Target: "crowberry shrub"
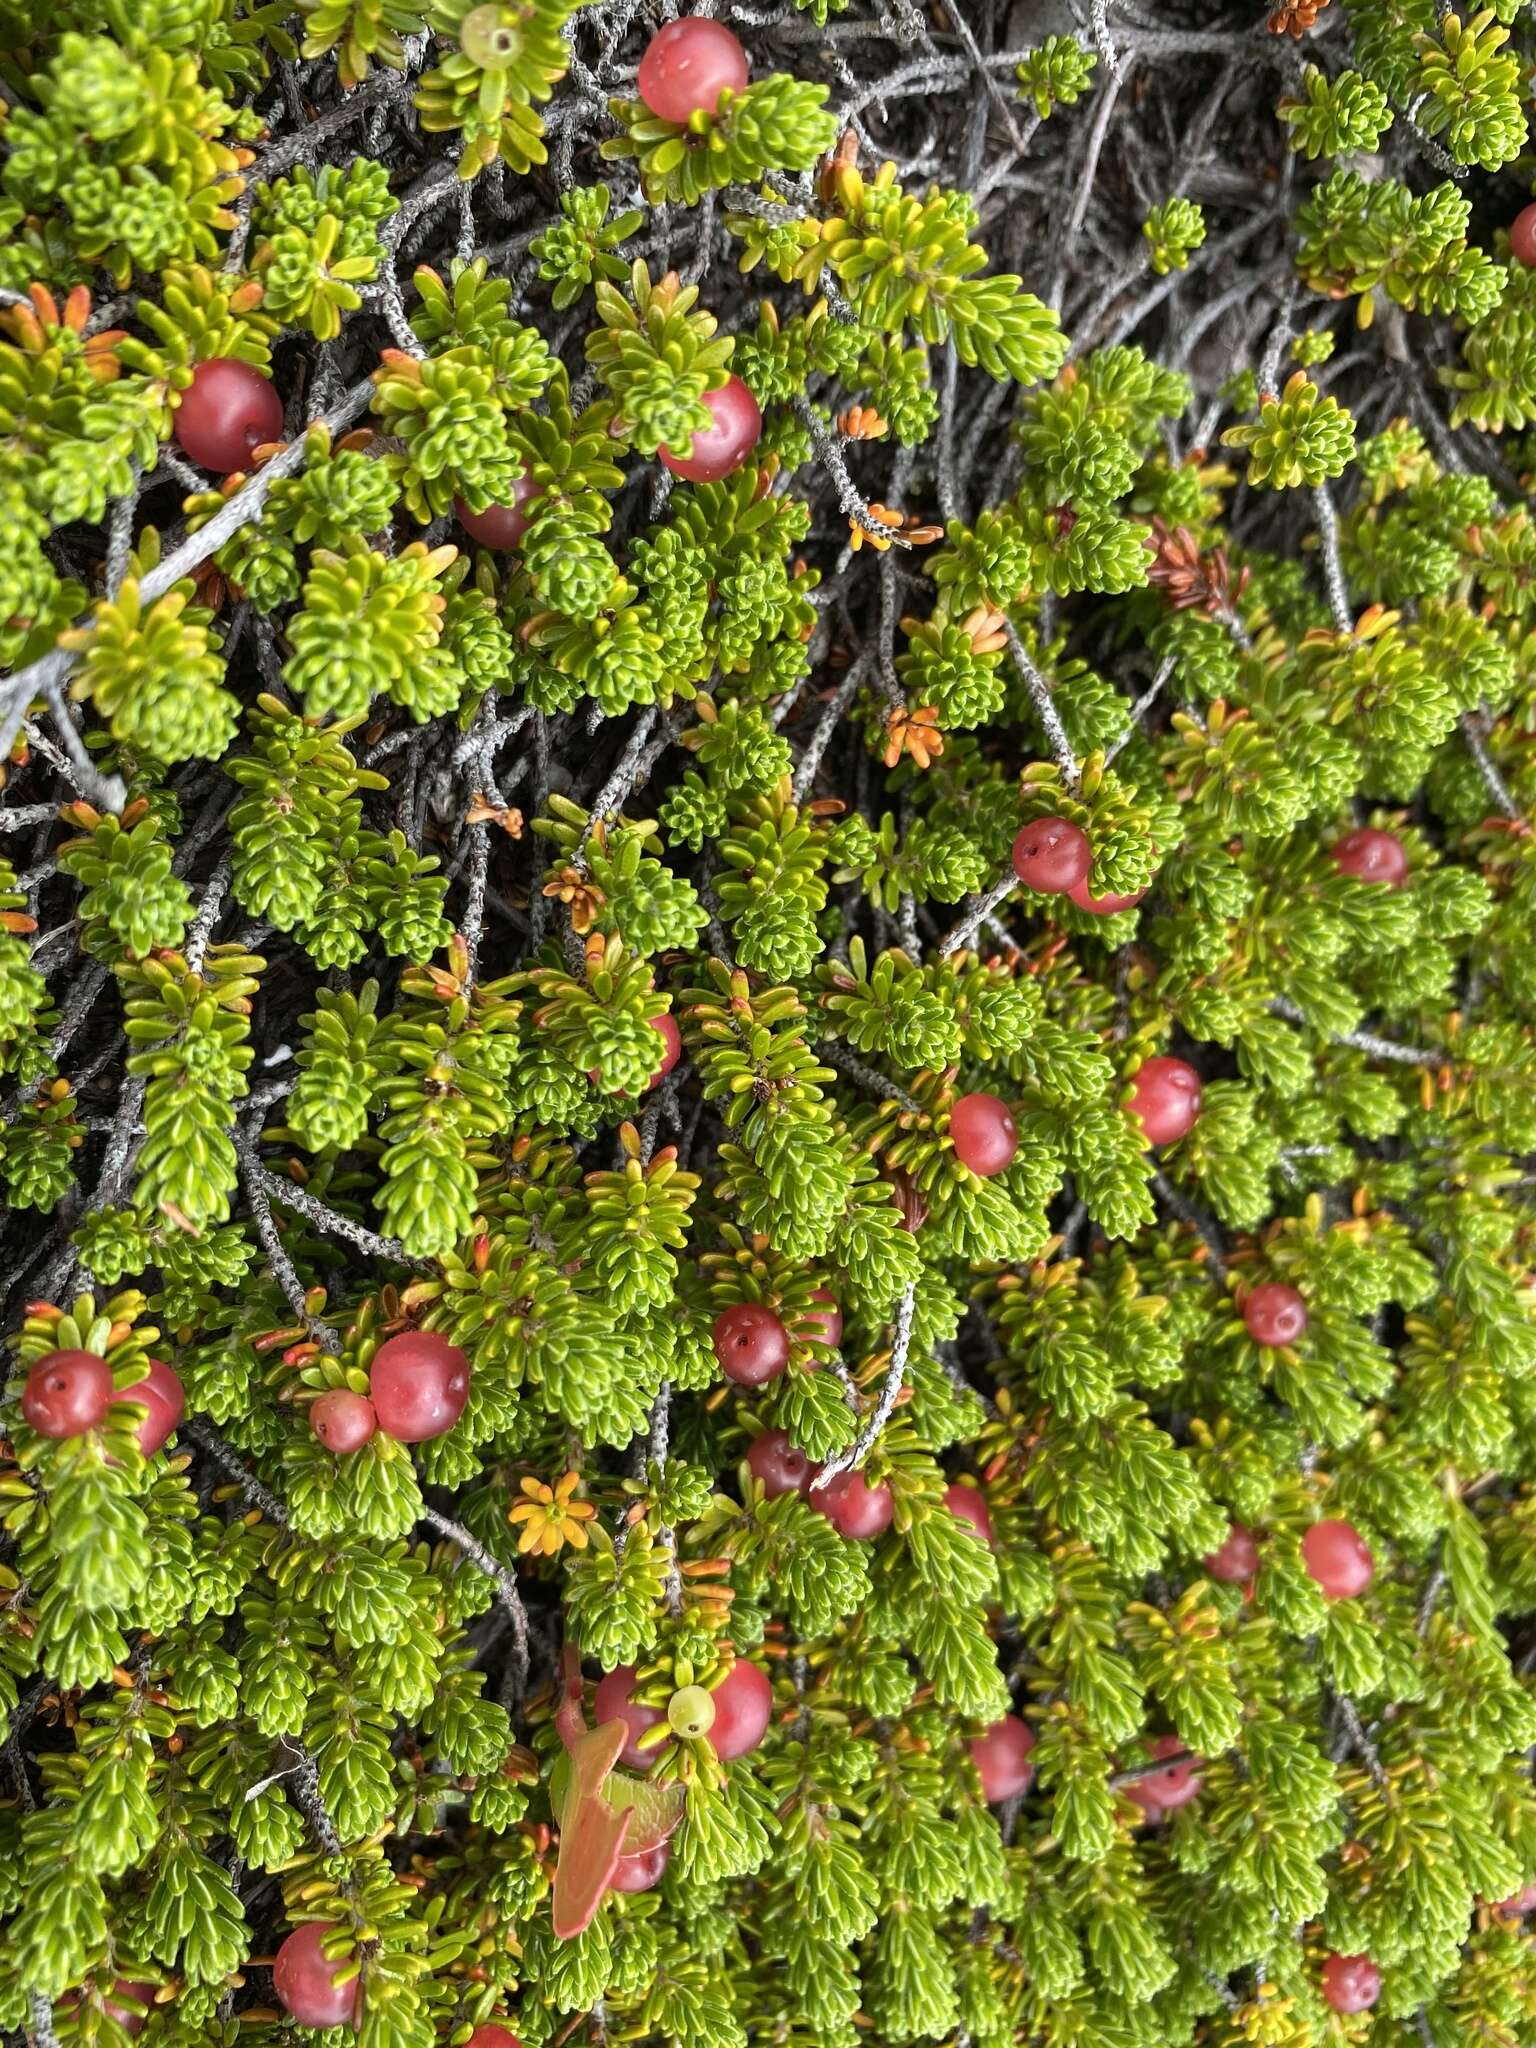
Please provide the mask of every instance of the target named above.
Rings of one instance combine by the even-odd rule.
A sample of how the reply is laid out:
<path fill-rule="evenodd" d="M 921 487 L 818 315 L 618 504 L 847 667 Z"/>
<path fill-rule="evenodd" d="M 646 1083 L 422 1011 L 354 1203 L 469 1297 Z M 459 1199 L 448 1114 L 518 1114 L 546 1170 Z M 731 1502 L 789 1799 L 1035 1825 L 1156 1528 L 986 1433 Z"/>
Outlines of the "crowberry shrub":
<path fill-rule="evenodd" d="M 59 0 L 4 8 L 0 147 L 0 825 L 0 2035 L 19 2048 L 606 2048 L 1088 2048 L 1530 2048 L 1536 1744 L 1536 832 L 1536 224 L 1528 127 L 1536 19 L 1512 0 L 984 7 L 971 0 L 761 0 L 696 12 L 616 0 Z"/>

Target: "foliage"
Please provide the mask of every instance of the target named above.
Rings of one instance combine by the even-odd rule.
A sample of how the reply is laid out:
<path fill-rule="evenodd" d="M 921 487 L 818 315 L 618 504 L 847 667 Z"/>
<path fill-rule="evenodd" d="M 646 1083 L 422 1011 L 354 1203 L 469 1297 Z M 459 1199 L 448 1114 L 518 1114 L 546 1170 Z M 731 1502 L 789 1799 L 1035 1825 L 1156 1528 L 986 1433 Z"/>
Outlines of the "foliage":
<path fill-rule="evenodd" d="M 1520 251 L 1534 21 L 1512 0 L 1464 16 L 1422 0 L 1281 0 L 1269 17 L 1112 5 L 1022 48 L 989 9 L 713 9 L 746 40 L 750 82 L 674 124 L 639 95 L 649 13 L 615 0 L 170 0 L 0 1 L 0 661 L 0 1180 L 8 1345 L 0 1428 L 0 2033 L 48 2048 L 302 2048 L 269 1964 L 304 1922 L 358 1983 L 360 2048 L 461 2048 L 488 2021 L 532 2048 L 854 2048 L 1255 2048 L 1536 2048 L 1523 1891 L 1536 1877 L 1536 1338 L 1536 836 L 1535 274 Z M 604 1796 L 679 1821 L 657 1886 L 607 1895 L 581 1934 L 554 1936 L 554 1870 L 580 1831 L 561 1648 L 660 1715 Z M 319 1396 L 369 1393 L 382 1344 L 420 1331 L 463 1352 L 468 1399 L 442 1434 L 334 1453 L 309 1424 Z M 274 380 L 292 440 L 211 479 L 179 447 L 199 364 L 233 357 Z M 41 1435 L 27 1375 L 60 1349 L 104 1360 L 113 1398 L 76 1437 Z M 888 1526 L 850 1538 L 820 1488 L 770 1487 L 765 1432 L 886 1492 Z M 747 1659 L 772 1694 L 762 1743 L 725 1761 L 686 1713 Z M 783 1370 L 751 1387 L 721 1370 L 716 1319 L 745 1305 L 778 1319 Z M 1089 868 L 1069 891 L 1019 881 L 1014 838 L 1047 819 L 1082 832 Z M 723 477 L 688 481 L 733 376 L 760 406 L 763 435 Z M 1199 1070 L 1199 1117 L 1154 1147 L 1135 1107 L 1169 1055 Z M 1370 1584 L 1334 1599 L 1309 1569 L 1309 1531 L 1344 1519 L 1370 1548 Z M 974 1743 L 1008 1712 L 1032 1733 L 1028 1783 L 989 1805 Z M 1326 1957 L 1369 1956 L 1384 1982 L 1368 2016 L 1332 2011 Z M 1249 1329 L 1260 1284 L 1297 1290 L 1306 1326 L 1284 1344 Z M 965 1135 L 980 1095 L 1006 1107 L 1013 1151 L 993 1173 Z M 151 1360 L 180 1379 L 187 1412 L 163 1444 L 148 1434 Z M 1359 834 L 1389 835 L 1400 878 L 1358 873 Z"/>

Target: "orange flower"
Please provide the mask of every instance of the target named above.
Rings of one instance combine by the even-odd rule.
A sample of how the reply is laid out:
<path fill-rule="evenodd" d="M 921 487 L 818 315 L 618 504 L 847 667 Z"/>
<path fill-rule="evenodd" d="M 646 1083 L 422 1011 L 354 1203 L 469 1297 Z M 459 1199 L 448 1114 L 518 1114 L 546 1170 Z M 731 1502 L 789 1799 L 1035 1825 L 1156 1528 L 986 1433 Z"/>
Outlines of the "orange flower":
<path fill-rule="evenodd" d="M 597 1513 L 593 1503 L 571 1498 L 580 1482 L 580 1474 L 570 1470 L 552 1488 L 535 1478 L 524 1477 L 519 1484 L 525 1497 L 508 1510 L 509 1523 L 523 1525 L 518 1545 L 519 1554 L 555 1555 L 566 1543 L 580 1550 L 588 1544 L 587 1524 Z"/>
<path fill-rule="evenodd" d="M 844 437 L 850 440 L 873 440 L 881 438 L 888 430 L 888 424 L 876 408 L 856 404 L 850 407 L 837 417 L 837 425 Z"/>

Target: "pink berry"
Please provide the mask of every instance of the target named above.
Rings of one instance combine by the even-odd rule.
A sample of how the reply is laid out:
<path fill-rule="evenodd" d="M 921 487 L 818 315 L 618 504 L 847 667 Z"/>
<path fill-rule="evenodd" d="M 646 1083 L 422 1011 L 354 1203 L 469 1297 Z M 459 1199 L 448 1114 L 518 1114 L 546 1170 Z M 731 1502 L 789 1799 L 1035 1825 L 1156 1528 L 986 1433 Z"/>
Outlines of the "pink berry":
<path fill-rule="evenodd" d="M 748 61 L 742 45 L 727 27 L 711 19 L 694 17 L 673 21 L 661 29 L 650 41 L 638 67 L 637 90 L 646 107 L 659 118 L 682 126 L 696 110 L 713 116 L 723 91 L 739 93 L 748 85 Z"/>
<path fill-rule="evenodd" d="M 680 1029 L 675 1018 L 669 1012 L 651 1020 L 653 1027 L 661 1037 L 665 1048 L 660 1066 L 653 1075 L 649 1085 L 653 1087 L 675 1068 L 681 1056 L 683 1048 Z"/>
<path fill-rule="evenodd" d="M 649 1849 L 620 1857 L 609 1886 L 613 1890 L 625 1893 L 638 1893 L 650 1890 L 661 1881 L 670 1860 L 670 1843 L 662 1842 Z M 473 2038 L 468 2048 L 474 2048 Z"/>
<path fill-rule="evenodd" d="M 1525 267 L 1536 267 L 1536 202 L 1522 209 L 1515 217 L 1509 229 L 1511 253 Z"/>
<path fill-rule="evenodd" d="M 807 1496 L 811 1505 L 824 1515 L 843 1536 L 850 1539 L 871 1539 L 883 1533 L 890 1526 L 894 1511 L 894 1499 L 889 1486 L 882 1481 L 871 1488 L 858 1470 L 843 1472 L 822 1487 L 812 1484 Z"/>
<path fill-rule="evenodd" d="M 1225 1583 L 1242 1583 L 1251 1579 L 1257 1570 L 1259 1559 L 1258 1541 L 1253 1532 L 1243 1525 L 1234 1522 L 1230 1525 L 1227 1537 L 1219 1549 L 1203 1558 L 1204 1569 L 1214 1578 Z"/>
<path fill-rule="evenodd" d="M 118 1978 L 114 1984 L 112 1996 L 103 2000 L 102 2009 L 110 2017 L 130 2036 L 136 2036 L 143 2030 L 148 2017 L 147 2012 L 137 2011 L 116 2001 L 120 1998 L 130 1999 L 137 2006 L 148 2007 L 153 2001 L 156 1987 L 152 1983 Z"/>
<path fill-rule="evenodd" d="M 77 1437 L 101 1424 L 114 1398 L 113 1374 L 103 1358 L 85 1350 L 67 1349 L 50 1353 L 29 1370 L 20 1403 L 22 1414 L 32 1429 L 45 1438 L 59 1440 Z"/>
<path fill-rule="evenodd" d="M 461 527 L 479 544 L 493 551 L 511 551 L 519 546 L 529 523 L 529 515 L 523 508 L 542 494 L 541 488 L 525 475 L 515 480 L 511 504 L 491 504 L 478 513 L 470 510 L 457 495 L 453 501 L 454 515 Z"/>
<path fill-rule="evenodd" d="M 987 1503 L 979 1489 L 962 1482 L 955 1482 L 948 1487 L 943 1496 L 945 1504 L 957 1518 L 968 1523 L 990 1548 L 994 1542 L 994 1532 Z"/>
<path fill-rule="evenodd" d="M 783 1324 L 770 1310 L 758 1304 L 742 1303 L 722 1311 L 713 1324 L 712 1341 L 715 1354 L 724 1374 L 739 1386 L 758 1387 L 780 1376 L 789 1360 L 789 1339 Z"/>
<path fill-rule="evenodd" d="M 803 1451 L 792 1445 L 785 1429 L 773 1429 L 759 1435 L 748 1450 L 746 1461 L 754 1477 L 761 1482 L 768 1497 L 773 1498 L 792 1491 L 805 1494 L 812 1475 L 811 1462 Z"/>
<path fill-rule="evenodd" d="M 1241 1303 L 1241 1314 L 1247 1333 L 1258 1346 L 1271 1349 L 1293 1344 L 1305 1333 L 1309 1319 L 1305 1300 L 1298 1290 L 1281 1282 L 1266 1282 L 1250 1290 Z"/>
<path fill-rule="evenodd" d="M 806 1335 L 835 1350 L 840 1345 L 844 1328 L 844 1319 L 840 1306 L 833 1295 L 825 1288 L 817 1288 L 811 1296 L 812 1301 L 826 1305 L 822 1308 L 803 1311 L 799 1319 Z"/>
<path fill-rule="evenodd" d="M 232 358 L 216 358 L 197 365 L 191 385 L 181 395 L 174 416 L 174 435 L 184 454 L 198 466 L 221 474 L 246 468 L 255 449 L 280 437 L 283 425 L 283 403 L 270 380 L 251 364 Z"/>
<path fill-rule="evenodd" d="M 1504 1913 L 1524 1915 L 1536 1907 L 1536 1883 L 1528 1883 L 1521 1890 L 1496 1904 L 1494 1910 Z M 1531 210 L 1536 213 L 1536 207 Z"/>
<path fill-rule="evenodd" d="M 470 1367 L 464 1352 L 435 1331 L 408 1331 L 387 1340 L 375 1353 L 370 1370 L 370 1391 L 379 1429 L 398 1441 L 412 1443 L 437 1437 L 453 1427 L 466 1407 L 470 1383 Z"/>
<path fill-rule="evenodd" d="M 976 1092 L 959 1097 L 952 1105 L 950 1113 L 950 1134 L 956 1156 L 964 1166 L 980 1177 L 991 1177 L 1003 1171 L 1012 1163 L 1017 1151 L 1017 1133 L 1014 1120 L 1006 1104 L 992 1093 Z"/>
<path fill-rule="evenodd" d="M 1143 1811 L 1149 1821 L 1158 1821 L 1192 1801 L 1201 1789 L 1199 1758 L 1184 1759 L 1134 1781 L 1124 1787 L 1127 1797 Z M 1154 1759 L 1179 1755 L 1185 1747 L 1178 1737 L 1170 1734 L 1156 1738 L 1148 1746 Z"/>
<path fill-rule="evenodd" d="M 148 1414 L 139 1425 L 137 1439 L 141 1453 L 147 1458 L 157 1453 L 180 1423 L 185 1413 L 185 1391 L 179 1378 L 169 1366 L 158 1360 L 150 1360 L 145 1378 L 134 1386 L 124 1390 L 119 1398 L 147 1405 Z"/>
<path fill-rule="evenodd" d="M 1148 1144 L 1154 1146 L 1169 1144 L 1187 1135 L 1199 1117 L 1203 1088 L 1198 1073 L 1188 1063 L 1173 1057 L 1158 1056 L 1147 1060 L 1135 1075 L 1129 1110 L 1140 1122 Z"/>
<path fill-rule="evenodd" d="M 1381 1972 L 1366 1955 L 1343 1956 L 1333 1952 L 1324 1962 L 1321 1974 L 1322 1993 L 1326 2001 L 1336 2012 L 1354 2014 L 1368 2010 L 1375 2005 L 1382 1987 Z"/>
<path fill-rule="evenodd" d="M 1092 865 L 1092 847 L 1083 829 L 1070 821 L 1056 816 L 1032 821 L 1021 828 L 1012 845 L 1012 863 L 1017 879 L 1036 893 L 1061 894 L 1085 884 Z"/>
<path fill-rule="evenodd" d="M 1026 1792 L 1034 1780 L 1034 1767 L 1028 1760 L 1036 1741 L 1032 1729 L 1018 1716 L 1009 1713 L 969 1742 L 969 1752 L 981 1778 L 984 1797 L 989 1804 L 996 1804 Z"/>
<path fill-rule="evenodd" d="M 522 2048 L 519 2039 L 508 2029 L 496 2023 L 487 2023 L 476 2028 L 463 2048 Z M 617 1885 L 617 1889 L 637 1889 L 642 1887 Z M 621 1859 L 621 1867 L 624 1862 L 636 1859 Z"/>
<path fill-rule="evenodd" d="M 348 2023 L 355 2018 L 359 1981 L 354 1977 L 339 1985 L 333 1981 L 336 1973 L 349 1967 L 345 1960 L 333 1962 L 322 1954 L 322 1942 L 332 1930 L 323 1922 L 307 1922 L 287 1937 L 277 1951 L 273 1968 L 274 1987 L 281 2006 L 302 2025 L 319 2028 Z"/>
<path fill-rule="evenodd" d="M 598 1684 L 594 1705 L 595 1718 L 598 1725 L 615 1720 L 624 1720 L 630 1733 L 620 1759 L 633 1768 L 646 1768 L 657 1754 L 654 1748 L 642 1749 L 638 1747 L 639 1736 L 666 1718 L 665 1710 L 634 1702 L 631 1696 L 636 1677 L 635 1666 L 621 1666 L 606 1675 Z"/>
<path fill-rule="evenodd" d="M 1311 1524 L 1302 1539 L 1301 1550 L 1305 1569 L 1327 1596 L 1334 1599 L 1355 1597 L 1371 1584 L 1374 1574 L 1374 1561 L 1371 1551 L 1350 1522 L 1340 1519 L 1324 1519 Z"/>
<path fill-rule="evenodd" d="M 1383 884 L 1395 888 L 1402 886 L 1409 872 L 1407 856 L 1402 844 L 1394 833 L 1373 828 L 1361 828 L 1347 834 L 1333 844 L 1332 855 L 1336 869 L 1342 874 L 1369 883 Z"/>
<path fill-rule="evenodd" d="M 773 1704 L 771 1684 L 758 1666 L 739 1658 L 723 1681 L 711 1691 L 716 1715 L 707 1737 L 722 1762 L 747 1755 L 759 1745 L 768 1726 Z"/>
<path fill-rule="evenodd" d="M 343 1387 L 326 1391 L 317 1397 L 309 1408 L 309 1421 L 312 1432 L 325 1448 L 338 1456 L 350 1454 L 365 1445 L 376 1432 L 378 1421 L 372 1400 Z"/>
<path fill-rule="evenodd" d="M 684 456 L 673 455 L 664 445 L 658 449 L 659 459 L 671 473 L 687 481 L 701 483 L 721 479 L 740 467 L 757 444 L 762 432 L 762 414 L 754 396 L 740 378 L 732 374 L 724 385 L 703 395 L 702 401 L 713 417 L 710 427 L 694 433 L 689 453 Z"/>
<path fill-rule="evenodd" d="M 1139 905 L 1148 893 L 1146 888 L 1123 894 L 1110 892 L 1100 896 L 1093 896 L 1086 877 L 1065 891 L 1069 900 L 1080 909 L 1095 915 L 1108 916 Z"/>

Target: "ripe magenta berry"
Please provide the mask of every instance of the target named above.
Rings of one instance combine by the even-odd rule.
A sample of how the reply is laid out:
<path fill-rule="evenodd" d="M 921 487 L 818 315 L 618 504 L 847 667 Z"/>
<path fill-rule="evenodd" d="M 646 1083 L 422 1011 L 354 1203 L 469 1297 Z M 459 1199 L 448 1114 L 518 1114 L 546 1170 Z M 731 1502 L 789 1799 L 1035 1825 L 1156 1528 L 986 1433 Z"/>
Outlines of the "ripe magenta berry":
<path fill-rule="evenodd" d="M 23 1417 L 39 1435 L 56 1440 L 78 1437 L 101 1424 L 114 1398 L 113 1375 L 104 1358 L 83 1350 L 59 1350 L 40 1359 L 29 1371 L 20 1401 Z"/>
<path fill-rule="evenodd" d="M 676 457 L 664 445 L 658 449 L 659 459 L 670 472 L 686 481 L 702 483 L 721 479 L 740 467 L 757 444 L 762 432 L 762 414 L 754 396 L 740 378 L 732 374 L 723 386 L 705 393 L 702 401 L 712 415 L 712 425 L 694 434 L 688 455 Z M 678 23 L 679 28 L 702 24 Z"/>
<path fill-rule="evenodd" d="M 667 121 L 684 125 L 695 111 L 715 113 L 722 91 L 741 92 L 748 83 L 748 61 L 741 43 L 725 25 L 708 18 L 687 18 L 668 23 L 650 40 L 637 71 L 637 92 L 651 113 Z"/>
<path fill-rule="evenodd" d="M 1340 1519 L 1322 1519 L 1310 1525 L 1302 1540 L 1301 1549 L 1305 1569 L 1327 1596 L 1334 1599 L 1355 1597 L 1369 1587 L 1374 1575 L 1374 1560 L 1370 1549 L 1350 1522 Z"/>
<path fill-rule="evenodd" d="M 1224 1542 L 1218 1550 L 1204 1557 L 1203 1566 L 1210 1576 L 1225 1583 L 1244 1583 L 1253 1577 L 1259 1563 L 1259 1546 L 1254 1532 L 1239 1523 L 1232 1523 Z"/>
<path fill-rule="evenodd" d="M 597 1725 L 616 1720 L 623 1720 L 630 1731 L 620 1760 L 633 1768 L 646 1768 L 655 1756 L 655 1748 L 639 1749 L 638 1738 L 667 1717 L 662 1709 L 634 1702 L 630 1696 L 636 1679 L 635 1666 L 621 1666 L 606 1675 L 598 1684 L 593 1706 Z"/>
<path fill-rule="evenodd" d="M 994 1532 L 986 1500 L 978 1489 L 962 1482 L 950 1484 L 943 1496 L 945 1504 L 956 1517 L 968 1523 L 990 1548 L 994 1542 Z"/>
<path fill-rule="evenodd" d="M 346 1960 L 332 1962 L 322 1954 L 322 1943 L 331 1930 L 325 1923 L 309 1921 L 290 1934 L 278 1948 L 273 1967 L 274 1988 L 281 2006 L 302 2025 L 319 2028 L 347 2023 L 354 2019 L 359 1984 L 355 1976 L 340 1984 L 334 1983 L 335 1974 L 350 1967 Z"/>
<path fill-rule="evenodd" d="M 166 1363 L 151 1359 L 145 1378 L 134 1386 L 124 1390 L 120 1398 L 145 1404 L 149 1412 L 139 1425 L 137 1439 L 141 1453 L 147 1458 L 159 1451 L 180 1423 L 185 1413 L 185 1391 L 178 1376 Z"/>
<path fill-rule="evenodd" d="M 1515 217 L 1510 226 L 1509 232 L 1512 256 L 1525 267 L 1536 267 L 1536 203 L 1532 203 L 1521 210 Z"/>
<path fill-rule="evenodd" d="M 791 1491 L 806 1493 L 812 1474 L 811 1462 L 805 1453 L 792 1444 L 785 1429 L 772 1429 L 759 1435 L 748 1450 L 746 1462 L 754 1477 L 761 1482 L 770 1499 Z"/>
<path fill-rule="evenodd" d="M 708 1739 L 723 1762 L 749 1754 L 761 1743 L 772 1712 L 772 1690 L 769 1681 L 758 1667 L 741 1658 L 712 1693 L 715 1712 Z"/>
<path fill-rule="evenodd" d="M 1051 817 L 1031 821 L 1020 830 L 1012 845 L 1012 862 L 1015 874 L 1025 886 L 1039 893 L 1064 894 L 1085 883 L 1092 866 L 1092 847 L 1082 828 L 1063 818 Z"/>
<path fill-rule="evenodd" d="M 969 1742 L 969 1752 L 980 1776 L 984 1796 L 989 1804 L 996 1804 L 1027 1791 L 1033 1782 L 1034 1768 L 1028 1760 L 1036 1741 L 1032 1729 L 1018 1716 L 1009 1713 Z"/>
<path fill-rule="evenodd" d="M 374 1355 L 370 1371 L 370 1391 L 379 1429 L 400 1442 L 417 1442 L 437 1437 L 452 1428 L 462 1414 L 468 1398 L 471 1371 L 465 1353 L 435 1331 L 408 1331 L 387 1340 Z"/>
<path fill-rule="evenodd" d="M 666 1013 L 651 1020 L 653 1027 L 661 1037 L 665 1048 L 660 1065 L 652 1076 L 648 1086 L 653 1087 L 676 1067 L 682 1052 L 682 1040 L 679 1026 L 671 1013 Z"/>
<path fill-rule="evenodd" d="M 1266 1348 L 1276 1348 L 1295 1343 L 1304 1334 L 1309 1322 L 1305 1300 L 1298 1290 L 1284 1283 L 1267 1281 L 1249 1291 L 1240 1306 L 1245 1329 L 1256 1345 Z"/>
<path fill-rule="evenodd" d="M 526 475 L 515 480 L 511 504 L 491 504 L 478 513 L 471 511 L 457 495 L 453 501 L 454 515 L 461 527 L 479 544 L 493 551 L 511 551 L 519 546 L 529 523 L 529 515 L 523 508 L 542 494 L 541 489 Z"/>
<path fill-rule="evenodd" d="M 1149 1821 L 1156 1822 L 1192 1801 L 1201 1790 L 1200 1759 L 1185 1757 L 1180 1761 L 1135 1780 L 1124 1787 L 1127 1797 L 1142 1810 Z M 1154 1739 L 1148 1746 L 1153 1756 L 1159 1758 L 1179 1756 L 1185 1746 L 1176 1735 L 1169 1734 Z"/>
<path fill-rule="evenodd" d="M 196 366 L 191 385 L 181 395 L 174 416 L 174 432 L 178 445 L 192 462 L 211 471 L 226 473 L 247 467 L 255 448 L 278 439 L 283 427 L 283 403 L 270 380 L 254 366 L 234 358 L 215 358 Z"/>
<path fill-rule="evenodd" d="M 1067 890 L 1068 900 L 1081 909 L 1094 915 L 1107 916 L 1139 905 L 1148 893 L 1146 888 L 1131 893 L 1119 894 L 1110 892 L 1098 897 L 1092 894 L 1086 877 Z"/>
<path fill-rule="evenodd" d="M 789 1361 L 789 1338 L 782 1323 L 770 1310 L 758 1304 L 740 1303 L 722 1312 L 714 1322 L 712 1336 L 713 1349 L 723 1372 L 736 1384 L 751 1387 L 761 1386 L 778 1377 Z"/>
<path fill-rule="evenodd" d="M 1343 1956 L 1333 1952 L 1324 1962 L 1321 1974 L 1321 1988 L 1326 2001 L 1337 2013 L 1352 2014 L 1368 2010 L 1375 2005 L 1382 1987 L 1381 1972 L 1366 1955 Z"/>
<path fill-rule="evenodd" d="M 839 1475 L 822 1487 L 811 1485 L 807 1498 L 845 1537 L 852 1539 L 871 1539 L 883 1533 L 890 1525 L 894 1511 L 894 1500 L 890 1488 L 882 1481 L 870 1487 L 857 1469 Z"/>
<path fill-rule="evenodd" d="M 309 1421 L 313 1433 L 326 1449 L 339 1456 L 355 1452 L 372 1438 L 379 1426 L 372 1400 L 349 1389 L 330 1389 L 318 1396 L 310 1406 Z"/>
<path fill-rule="evenodd" d="M 1134 1076 L 1129 1112 L 1140 1121 L 1148 1145 L 1159 1146 L 1180 1140 L 1192 1129 L 1200 1113 L 1202 1094 L 1201 1078 L 1193 1067 L 1178 1058 L 1159 1056 L 1147 1060 Z"/>
<path fill-rule="evenodd" d="M 1405 848 L 1394 833 L 1374 828 L 1360 828 L 1345 835 L 1333 844 L 1333 859 L 1338 872 L 1365 882 L 1400 887 L 1406 879 L 1409 871 Z"/>
<path fill-rule="evenodd" d="M 811 1297 L 812 1301 L 825 1306 L 802 1312 L 800 1321 L 808 1336 L 834 1349 L 840 1345 L 844 1328 L 844 1319 L 840 1306 L 832 1294 L 825 1288 L 817 1288 Z"/>
<path fill-rule="evenodd" d="M 662 1879 L 670 1858 L 670 1843 L 661 1841 L 649 1849 L 620 1857 L 611 1881 L 611 1889 L 629 1894 L 650 1890 Z M 475 2048 L 478 2035 L 471 2039 L 468 2048 Z M 507 2035 L 506 2040 L 512 2043 L 513 2037 Z M 490 2044 L 490 2048 L 497 2048 L 497 2044 Z M 513 2048 L 520 2048 L 514 2041 Z"/>
<path fill-rule="evenodd" d="M 950 1110 L 950 1135 L 956 1156 L 965 1167 L 981 1177 L 991 1177 L 1003 1171 L 1013 1162 L 1017 1149 L 1017 1132 L 1013 1118 L 1006 1104 L 994 1094 L 978 1092 L 958 1097 Z"/>
<path fill-rule="evenodd" d="M 1524 1915 L 1536 1907 L 1536 1883 L 1528 1883 L 1518 1892 L 1495 1904 L 1494 1910 L 1503 1913 Z"/>

